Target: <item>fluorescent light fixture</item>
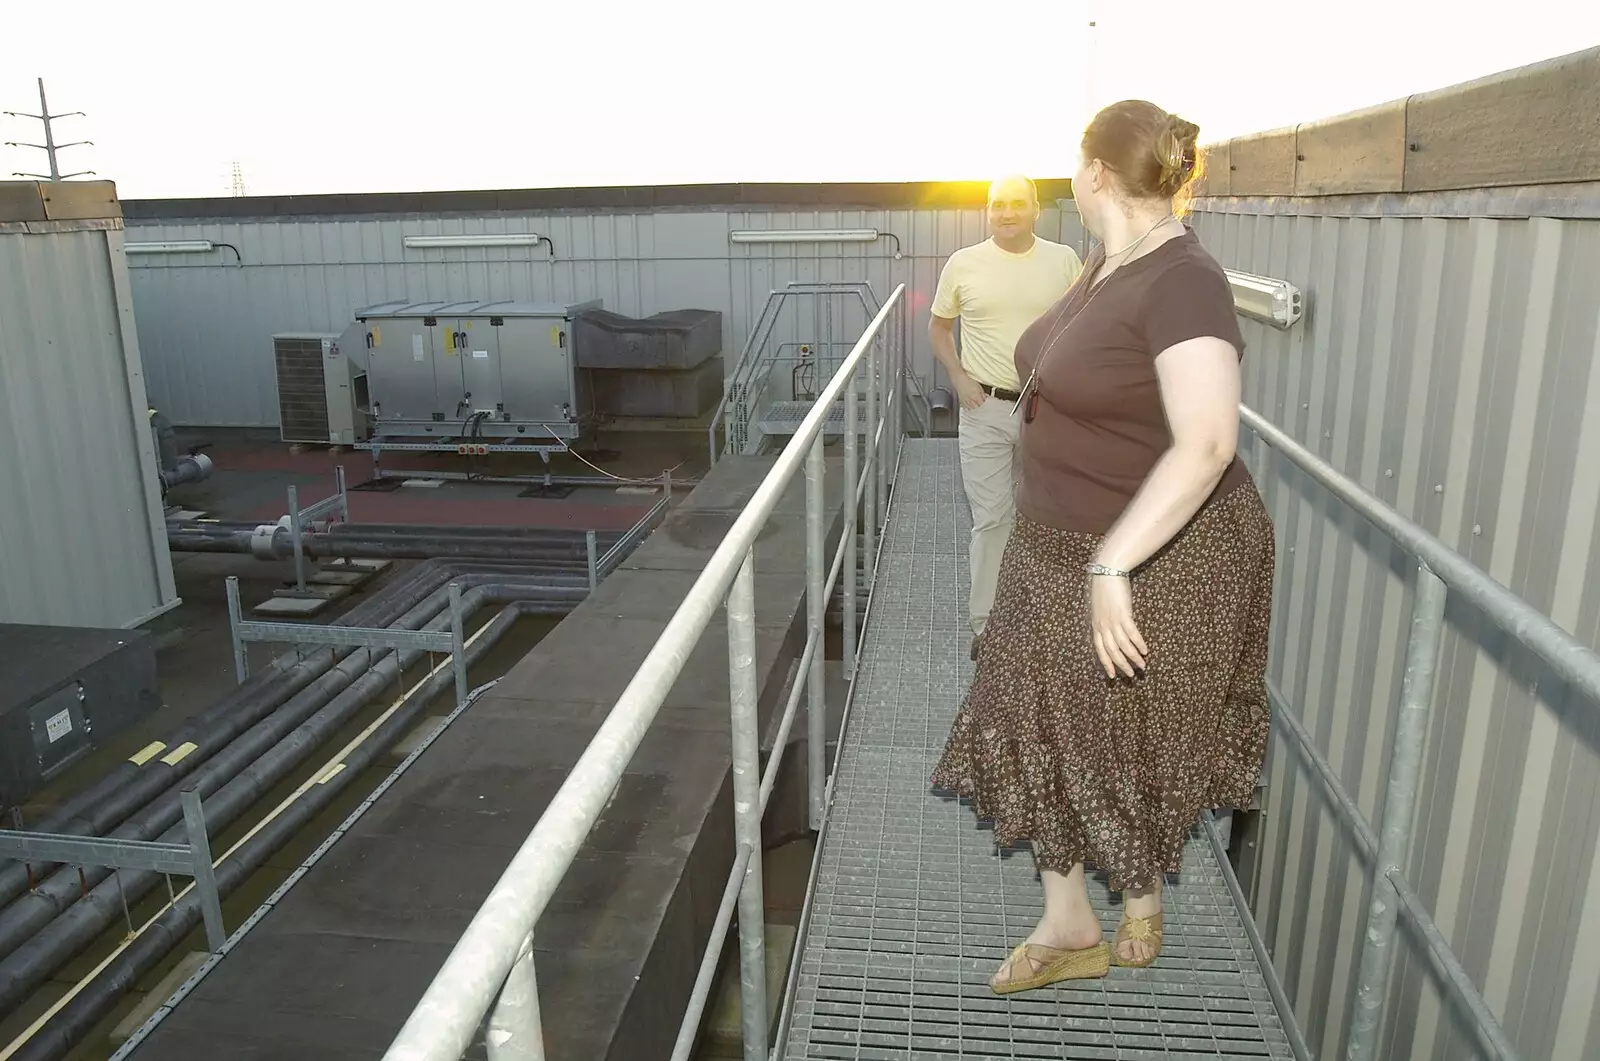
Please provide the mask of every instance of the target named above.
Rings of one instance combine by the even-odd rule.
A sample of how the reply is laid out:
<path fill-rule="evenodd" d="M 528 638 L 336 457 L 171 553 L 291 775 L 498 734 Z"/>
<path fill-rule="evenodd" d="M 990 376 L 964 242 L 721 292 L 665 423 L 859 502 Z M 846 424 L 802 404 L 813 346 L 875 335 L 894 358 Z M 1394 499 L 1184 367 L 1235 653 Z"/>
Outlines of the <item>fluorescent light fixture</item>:
<path fill-rule="evenodd" d="M 214 242 L 207 240 L 182 240 L 176 241 L 130 242 L 124 244 L 125 252 L 131 254 L 157 254 L 210 252 L 215 249 Z"/>
<path fill-rule="evenodd" d="M 839 242 L 872 242 L 881 237 L 877 229 L 758 229 L 754 230 L 733 230 L 728 234 L 732 243 L 816 243 Z"/>
<path fill-rule="evenodd" d="M 495 233 L 491 234 L 424 235 L 407 235 L 403 237 L 403 245 L 408 248 L 456 248 L 533 246 L 543 241 L 545 237 L 534 233 Z"/>
<path fill-rule="evenodd" d="M 1287 330 L 1300 320 L 1303 310 L 1303 300 L 1301 292 L 1297 287 L 1286 281 L 1225 269 L 1236 309 L 1239 314 L 1263 322 L 1281 330 Z"/>

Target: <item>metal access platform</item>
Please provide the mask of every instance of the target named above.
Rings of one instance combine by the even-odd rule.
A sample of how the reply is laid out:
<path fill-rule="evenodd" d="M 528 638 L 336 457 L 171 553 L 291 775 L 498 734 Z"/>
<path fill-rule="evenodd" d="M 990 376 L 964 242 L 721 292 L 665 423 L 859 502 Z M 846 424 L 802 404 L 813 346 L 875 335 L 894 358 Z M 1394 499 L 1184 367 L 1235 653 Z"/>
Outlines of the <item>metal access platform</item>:
<path fill-rule="evenodd" d="M 1293 1057 L 1230 880 L 1204 830 L 1189 843 L 1181 878 L 1167 883 L 1165 949 L 1149 970 L 1113 969 L 1109 977 L 1000 998 L 988 990 L 987 979 L 1041 916 L 1042 894 L 1031 855 L 1026 850 L 997 854 L 990 831 L 979 826 L 967 805 L 932 792 L 929 778 L 971 677 L 965 604 L 970 516 L 960 485 L 955 439 L 905 440 L 868 613 L 848 721 L 834 777 L 831 804 L 810 895 L 803 951 L 780 1039 L 785 1059 L 888 1059 Z M 1091 876 L 1091 894 L 1111 938 L 1119 918 L 1102 882 Z"/>

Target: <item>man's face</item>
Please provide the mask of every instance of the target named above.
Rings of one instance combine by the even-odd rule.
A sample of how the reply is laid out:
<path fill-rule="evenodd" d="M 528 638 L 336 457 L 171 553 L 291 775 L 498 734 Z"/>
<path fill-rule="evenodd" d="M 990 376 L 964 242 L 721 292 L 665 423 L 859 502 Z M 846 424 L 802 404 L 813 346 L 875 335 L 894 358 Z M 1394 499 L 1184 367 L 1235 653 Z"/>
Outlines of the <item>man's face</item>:
<path fill-rule="evenodd" d="M 1026 182 L 1015 179 L 1006 179 L 996 183 L 991 189 L 988 205 L 988 219 L 991 235 L 1003 239 L 1016 238 L 1032 231 L 1039 217 L 1040 209 L 1032 190 Z"/>

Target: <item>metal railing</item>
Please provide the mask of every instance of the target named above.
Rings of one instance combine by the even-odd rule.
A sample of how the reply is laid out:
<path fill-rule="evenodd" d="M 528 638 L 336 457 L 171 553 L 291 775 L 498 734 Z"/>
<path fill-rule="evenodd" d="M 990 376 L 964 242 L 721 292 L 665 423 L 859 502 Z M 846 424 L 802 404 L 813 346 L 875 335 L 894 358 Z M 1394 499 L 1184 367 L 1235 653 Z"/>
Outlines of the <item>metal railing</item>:
<path fill-rule="evenodd" d="M 617 785 L 674 683 L 719 607 L 726 601 L 732 742 L 735 860 L 677 1039 L 674 1059 L 689 1057 L 736 905 L 739 912 L 741 1005 L 746 1061 L 765 1061 L 768 1039 L 761 846 L 761 823 L 803 693 L 807 704 L 809 805 L 812 825 L 819 828 L 826 810 L 824 606 L 842 572 L 845 603 L 845 668 L 854 669 L 858 511 L 867 572 L 875 569 L 877 521 L 886 507 L 890 465 L 883 452 L 884 441 L 903 437 L 904 285 L 900 285 L 877 312 L 732 526 L 579 760 L 478 911 L 385 1055 L 387 1061 L 457 1061 L 488 1013 L 487 1052 L 490 1061 L 539 1061 L 545 1057 L 532 943 L 538 921 Z M 803 465 L 806 489 L 807 638 L 764 775 L 760 769 L 755 646 L 753 544 Z M 841 541 L 829 565 L 824 556 L 824 424 L 834 402 L 843 399 L 845 414 Z M 864 404 L 866 453 L 860 454 L 858 403 Z"/>
<path fill-rule="evenodd" d="M 1375 833 L 1304 726 L 1275 688 L 1269 688 L 1274 722 L 1294 739 L 1298 752 L 1309 761 L 1342 826 L 1371 868 L 1368 913 L 1361 940 L 1356 992 L 1351 1002 L 1348 1061 L 1371 1061 L 1391 980 L 1398 914 L 1403 912 L 1426 944 L 1426 957 L 1446 992 L 1470 1014 L 1480 1049 L 1505 1061 L 1518 1061 L 1518 1053 L 1402 871 L 1409 844 L 1445 620 L 1446 597 L 1452 590 L 1535 655 L 1579 693 L 1600 704 L 1600 657 L 1474 564 L 1348 478 L 1248 407 L 1241 406 L 1241 421 L 1253 434 L 1368 522 L 1417 561 L 1417 577 L 1405 657 L 1401 694 L 1381 823 Z"/>
<path fill-rule="evenodd" d="M 789 299 L 812 296 L 818 349 L 831 353 L 834 343 L 833 297 L 853 297 L 859 301 L 870 321 L 878 315 L 880 307 L 870 285 L 862 281 L 818 282 L 791 281 L 785 288 L 771 291 L 732 370 L 728 373 L 723 397 L 707 427 L 709 463 L 714 464 L 722 453 L 738 454 L 747 452 L 752 417 L 762 401 L 777 354 L 784 344 L 769 351 L 768 343 Z M 724 427 L 725 437 L 719 446 L 718 427 Z"/>

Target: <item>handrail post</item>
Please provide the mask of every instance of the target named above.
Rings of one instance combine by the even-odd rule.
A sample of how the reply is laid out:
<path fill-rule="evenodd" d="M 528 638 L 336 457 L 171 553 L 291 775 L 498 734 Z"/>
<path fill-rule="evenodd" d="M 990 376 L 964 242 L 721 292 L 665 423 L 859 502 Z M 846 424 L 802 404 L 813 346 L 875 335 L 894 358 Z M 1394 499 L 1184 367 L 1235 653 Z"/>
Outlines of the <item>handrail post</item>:
<path fill-rule="evenodd" d="M 825 556 L 823 525 L 825 493 L 824 437 L 820 432 L 810 445 L 805 466 L 806 500 L 807 644 L 814 638 L 819 639 L 807 675 L 808 784 L 811 829 L 820 830 L 823 818 L 826 781 L 826 677 L 824 652 L 826 603 L 824 596 L 829 564 Z"/>
<path fill-rule="evenodd" d="M 291 483 L 287 491 L 292 547 L 297 591 L 303 594 L 306 590 L 304 545 L 297 486 Z"/>
<path fill-rule="evenodd" d="M 456 705 L 460 707 L 466 703 L 469 696 L 467 669 L 465 654 L 464 616 L 460 580 L 450 582 L 448 589 L 448 597 L 451 621 L 452 655 L 456 696 Z"/>
<path fill-rule="evenodd" d="M 762 869 L 762 812 L 760 794 L 760 744 L 758 732 L 758 702 L 752 553 L 747 550 L 726 599 L 730 692 L 735 846 L 748 845 L 752 851 L 739 896 L 741 1010 L 745 1061 L 767 1061 L 768 1008 L 766 994 L 765 923 Z"/>
<path fill-rule="evenodd" d="M 596 589 L 598 582 L 598 574 L 597 567 L 598 559 L 597 534 L 593 529 L 586 531 L 587 569 L 589 589 L 592 594 Z"/>
<path fill-rule="evenodd" d="M 1446 583 L 1420 562 L 1407 646 L 1400 705 L 1393 743 L 1377 856 L 1372 869 L 1370 902 L 1360 957 L 1356 992 L 1352 999 L 1347 1061 L 1372 1061 L 1388 991 L 1399 899 L 1391 875 L 1399 873 L 1408 848 L 1441 640 L 1445 623 Z"/>
<path fill-rule="evenodd" d="M 531 932 L 524 940 L 491 1014 L 486 1039 L 488 1061 L 544 1061 L 545 1056 Z"/>
<path fill-rule="evenodd" d="M 238 577 L 230 574 L 225 581 L 230 631 L 237 681 L 242 685 L 249 676 L 248 652 L 240 635 L 240 628 L 242 621 L 242 608 Z"/>
<path fill-rule="evenodd" d="M 876 480 L 882 469 L 882 458 L 879 448 L 880 442 L 878 430 L 881 412 L 879 400 L 878 369 L 878 355 L 885 345 L 879 336 L 869 350 L 863 366 L 867 379 L 865 403 L 866 411 L 865 419 L 867 450 L 863 473 L 867 479 L 862 496 L 863 518 L 863 565 L 866 584 L 870 594 L 875 566 L 877 544 L 876 537 L 878 513 Z"/>
<path fill-rule="evenodd" d="M 843 670 L 846 678 L 852 678 L 855 672 L 858 562 L 857 552 L 858 508 L 856 497 L 859 483 L 858 436 L 856 401 L 856 378 L 852 374 L 842 392 L 844 406 L 843 427 L 844 438 L 843 513 L 844 556 L 840 577 L 843 587 Z"/>
<path fill-rule="evenodd" d="M 200 793 L 196 784 L 192 783 L 180 791 L 180 799 L 193 868 L 196 892 L 199 897 L 208 945 L 212 953 L 220 953 L 228 940 L 222 913 Z"/>

